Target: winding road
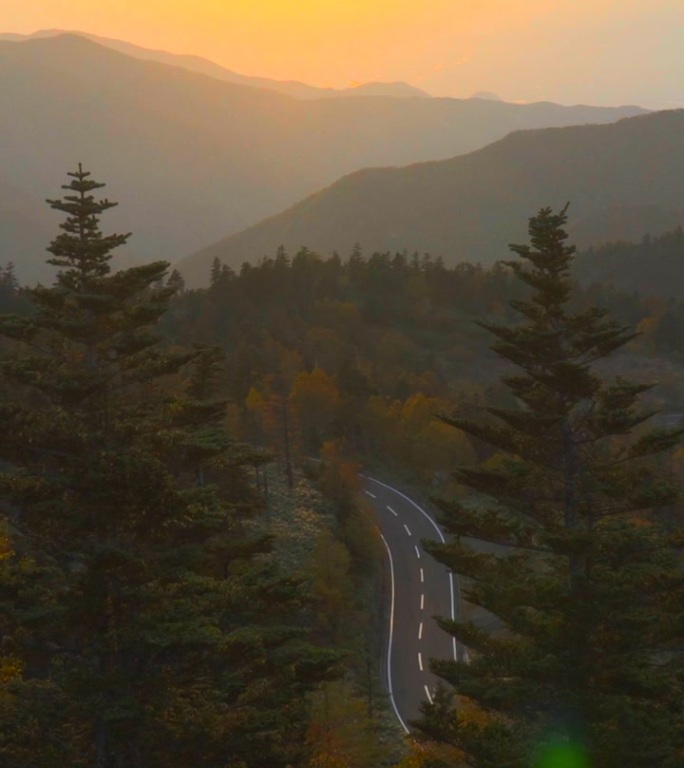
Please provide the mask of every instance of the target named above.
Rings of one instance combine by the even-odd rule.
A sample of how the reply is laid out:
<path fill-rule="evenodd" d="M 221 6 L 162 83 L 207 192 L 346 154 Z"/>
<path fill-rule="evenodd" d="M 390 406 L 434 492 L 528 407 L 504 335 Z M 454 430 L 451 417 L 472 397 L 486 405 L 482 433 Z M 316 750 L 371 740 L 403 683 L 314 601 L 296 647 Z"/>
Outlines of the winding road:
<path fill-rule="evenodd" d="M 410 731 L 409 722 L 419 716 L 421 701 L 430 700 L 438 680 L 429 670 L 429 658 L 461 658 L 462 649 L 458 647 L 455 640 L 437 626 L 434 616 L 454 617 L 458 615 L 458 578 L 422 550 L 421 539 L 443 540 L 441 529 L 427 511 L 402 492 L 374 478 L 362 475 L 364 490 L 370 502 L 387 552 L 391 596 L 385 670 L 386 684 L 395 714 L 406 733 Z"/>

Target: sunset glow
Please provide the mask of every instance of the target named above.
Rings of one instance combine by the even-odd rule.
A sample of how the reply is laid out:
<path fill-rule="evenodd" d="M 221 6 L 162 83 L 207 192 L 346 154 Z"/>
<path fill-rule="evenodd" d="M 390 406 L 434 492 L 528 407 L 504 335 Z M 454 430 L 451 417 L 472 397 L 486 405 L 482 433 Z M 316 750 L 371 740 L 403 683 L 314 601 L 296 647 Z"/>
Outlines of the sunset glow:
<path fill-rule="evenodd" d="M 0 32 L 30 33 L 45 28 L 73 29 L 126 40 L 143 46 L 203 56 L 241 73 L 340 87 L 373 80 L 405 80 L 436 95 L 468 96 L 479 90 L 493 91 L 506 100 L 549 100 L 606 104 L 653 101 L 664 107 L 681 99 L 678 84 L 684 74 L 684 5 L 678 0 L 433 0 L 425 4 L 409 0 L 238 0 L 100 0 L 23 0 L 0 0 Z"/>

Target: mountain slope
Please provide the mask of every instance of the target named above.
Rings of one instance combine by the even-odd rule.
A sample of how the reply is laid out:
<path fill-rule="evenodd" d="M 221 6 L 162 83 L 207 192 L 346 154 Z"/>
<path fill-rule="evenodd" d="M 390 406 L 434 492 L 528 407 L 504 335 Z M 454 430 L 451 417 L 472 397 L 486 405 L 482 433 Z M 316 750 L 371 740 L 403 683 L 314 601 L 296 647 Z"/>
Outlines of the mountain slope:
<path fill-rule="evenodd" d="M 39 31 L 29 35 L 11 34 L 13 33 L 0 34 L 0 40 L 18 42 L 67 34 L 79 36 L 101 45 L 132 57 L 185 68 L 190 71 L 239 85 L 269 89 L 299 99 L 329 98 L 366 95 L 397 97 L 401 98 L 430 97 L 426 92 L 404 82 L 386 83 L 380 82 L 366 83 L 353 88 L 340 89 L 315 87 L 298 81 L 284 81 L 261 77 L 243 75 L 223 67 L 212 61 L 196 55 L 176 54 L 161 50 L 150 49 L 124 41 L 83 32 L 51 29 Z"/>
<path fill-rule="evenodd" d="M 479 151 L 445 161 L 412 165 L 404 168 L 366 170 L 352 174 L 285 211 L 186 258 L 179 265 L 191 283 L 205 282 L 212 259 L 216 257 L 233 266 L 273 253 L 280 244 L 293 251 L 303 245 L 326 254 L 335 250 L 345 254 L 359 241 L 366 251 L 404 249 L 441 255 L 449 264 L 461 260 L 489 262 L 507 255 L 506 243 L 525 240 L 527 219 L 543 206 L 559 207 L 571 200 L 571 222 L 578 232 L 587 232 L 591 242 L 615 238 L 621 219 L 633 226 L 639 216 L 644 235 L 653 223 L 674 225 L 684 209 L 684 109 L 625 119 L 611 125 L 592 125 L 517 132 Z M 598 224 L 605 219 L 604 233 Z"/>
<path fill-rule="evenodd" d="M 8 183 L 0 179 L 0 267 L 5 267 L 9 261 L 18 266 L 18 274 L 23 281 L 32 283 L 51 274 L 51 269 L 42 263 L 50 255 L 44 250 L 53 236 L 50 213 L 46 206 L 42 206 L 30 197 L 24 194 Z"/>
<path fill-rule="evenodd" d="M 551 104 L 515 105 L 478 100 L 361 98 L 298 100 L 267 90 L 240 86 L 159 63 L 134 59 L 74 35 L 18 42 L 0 42 L 0 91 L 7 106 L 0 122 L 0 180 L 7 179 L 39 207 L 45 197 L 54 196 L 67 171 L 80 162 L 108 185 L 107 195 L 122 204 L 109 218 L 115 228 L 135 233 L 126 250 L 129 260 L 159 258 L 174 260 L 277 211 L 348 172 L 368 166 L 391 165 L 449 157 L 485 145 L 517 127 L 611 121 L 642 109 L 568 108 Z M 20 278 L 38 269 L 23 261 L 17 265 Z M 0 253 L 16 248 L 17 242 L 0 239 Z M 43 261 L 42 248 L 35 258 Z"/>

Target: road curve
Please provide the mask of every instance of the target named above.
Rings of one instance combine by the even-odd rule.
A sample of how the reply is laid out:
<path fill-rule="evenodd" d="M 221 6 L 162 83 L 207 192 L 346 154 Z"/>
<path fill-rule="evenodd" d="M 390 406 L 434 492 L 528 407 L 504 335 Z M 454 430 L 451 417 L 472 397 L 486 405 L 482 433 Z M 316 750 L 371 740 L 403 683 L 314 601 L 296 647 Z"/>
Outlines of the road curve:
<path fill-rule="evenodd" d="M 385 669 L 386 683 L 395 714 L 406 733 L 410 731 L 409 721 L 418 717 L 421 702 L 431 698 L 438 680 L 429 670 L 429 658 L 457 658 L 459 653 L 455 640 L 437 626 L 434 616 L 454 617 L 458 615 L 458 578 L 424 552 L 420 544 L 421 539 L 443 540 L 443 532 L 428 512 L 404 493 L 377 479 L 362 475 L 364 491 L 370 503 L 387 552 L 390 583 L 390 609 L 388 613 L 387 652 Z"/>

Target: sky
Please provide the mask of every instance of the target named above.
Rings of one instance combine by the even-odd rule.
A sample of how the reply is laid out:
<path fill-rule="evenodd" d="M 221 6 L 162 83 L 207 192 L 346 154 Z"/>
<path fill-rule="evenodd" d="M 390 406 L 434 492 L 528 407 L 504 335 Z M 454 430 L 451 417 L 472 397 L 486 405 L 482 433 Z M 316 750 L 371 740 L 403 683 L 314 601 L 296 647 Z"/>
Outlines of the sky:
<path fill-rule="evenodd" d="M 587 103 L 601 105 L 637 104 L 651 108 L 684 107 L 684 0 L 0 0 L 0 32 L 28 33 L 49 28 L 79 30 L 178 53 L 194 53 L 242 74 L 297 80 L 320 86 L 342 87 L 375 80 L 404 80 L 438 96 L 468 97 L 476 92 L 491 92 L 508 101 L 553 101 L 565 104 Z"/>

